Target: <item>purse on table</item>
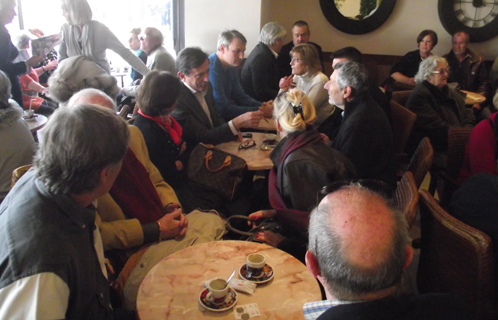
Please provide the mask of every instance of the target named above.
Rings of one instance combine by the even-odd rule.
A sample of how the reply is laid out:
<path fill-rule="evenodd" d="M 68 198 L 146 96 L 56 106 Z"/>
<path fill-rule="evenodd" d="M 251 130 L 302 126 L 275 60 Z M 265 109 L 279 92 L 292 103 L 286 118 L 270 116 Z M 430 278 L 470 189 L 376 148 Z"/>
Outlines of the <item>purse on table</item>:
<path fill-rule="evenodd" d="M 212 145 L 207 145 L 200 143 L 193 150 L 190 156 L 187 172 L 189 179 L 193 181 L 211 188 L 226 199 L 231 201 L 238 187 L 242 180 L 247 169 L 246 161 L 239 157 L 217 149 Z"/>

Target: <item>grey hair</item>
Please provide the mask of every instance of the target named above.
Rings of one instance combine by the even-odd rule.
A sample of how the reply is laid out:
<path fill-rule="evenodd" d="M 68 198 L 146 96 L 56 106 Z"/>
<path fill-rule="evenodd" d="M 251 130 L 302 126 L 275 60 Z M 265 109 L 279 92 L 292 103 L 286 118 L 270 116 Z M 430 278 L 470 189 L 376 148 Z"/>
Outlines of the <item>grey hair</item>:
<path fill-rule="evenodd" d="M 368 73 L 364 65 L 353 61 L 343 61 L 345 62 L 337 63 L 334 67 L 334 71 L 337 71 L 337 79 L 338 85 L 340 90 L 347 86 L 351 87 L 353 90 L 353 96 L 368 89 Z"/>
<path fill-rule="evenodd" d="M 29 34 L 23 31 L 16 35 L 15 40 L 15 44 L 18 50 L 22 50 L 26 49 L 28 45 L 31 38 Z"/>
<path fill-rule="evenodd" d="M 37 176 L 52 194 L 83 194 L 92 191 L 101 183 L 100 174 L 103 169 L 116 167 L 123 158 L 127 150 L 129 135 L 128 125 L 110 109 L 89 104 L 82 104 L 69 108 L 60 108 L 52 115 L 39 136 L 39 147 L 34 158 L 34 164 Z"/>
<path fill-rule="evenodd" d="M 175 62 L 176 70 L 180 72 L 186 76 L 189 76 L 192 69 L 200 67 L 208 59 L 208 55 L 199 47 L 187 47 L 180 51 L 177 57 Z"/>
<path fill-rule="evenodd" d="M 161 45 L 164 43 L 164 37 L 161 31 L 158 29 L 154 27 L 146 27 L 144 31 L 145 32 L 147 32 L 147 30 L 150 34 L 150 36 L 158 40 Z"/>
<path fill-rule="evenodd" d="M 284 131 L 288 133 L 305 130 L 307 125 L 313 123 L 316 117 L 316 112 L 313 104 L 306 94 L 305 94 L 299 89 L 295 88 L 281 93 L 275 98 L 274 105 L 273 116 L 279 123 Z M 292 107 L 291 102 L 298 106 L 302 103 L 304 119 L 304 121 L 300 114 L 295 114 Z"/>
<path fill-rule="evenodd" d="M 13 4 L 14 6 L 16 5 L 16 1 L 14 0 L 0 0 L 0 11 L 2 11 L 6 9 L 11 7 Z"/>
<path fill-rule="evenodd" d="M 276 40 L 279 39 L 283 39 L 286 35 L 286 30 L 282 25 L 277 22 L 270 22 L 266 24 L 265 24 L 261 30 L 258 41 L 263 43 L 268 46 L 274 45 Z"/>
<path fill-rule="evenodd" d="M 234 29 L 232 30 L 225 30 L 221 32 L 218 38 L 217 46 L 217 50 L 220 51 L 222 45 L 224 45 L 227 49 L 234 38 L 236 38 L 244 44 L 247 44 L 247 41 L 243 34 L 238 31 Z"/>
<path fill-rule="evenodd" d="M 335 214 L 335 207 L 322 205 L 314 209 L 310 216 L 309 231 L 309 251 L 316 257 L 320 272 L 326 282 L 327 288 L 338 300 L 355 300 L 367 293 L 371 293 L 392 287 L 400 282 L 406 257 L 406 246 L 408 239 L 407 223 L 402 211 L 390 201 L 357 183 L 353 183 L 342 188 L 359 194 L 374 195 L 387 206 L 394 222 L 393 227 L 390 248 L 386 258 L 379 262 L 375 267 L 367 268 L 353 264 L 348 261 L 344 241 L 336 232 L 329 216 Z"/>
<path fill-rule="evenodd" d="M 9 100 L 11 96 L 11 83 L 9 77 L 2 71 L 0 71 L 0 109 L 4 109 L 8 107 L 9 107 Z"/>
<path fill-rule="evenodd" d="M 76 92 L 86 88 L 93 88 L 101 90 L 114 100 L 120 90 L 117 84 L 117 79 L 108 74 L 87 56 L 75 56 L 62 60 L 59 64 L 57 69 L 48 80 L 49 88 L 49 97 L 64 105 Z"/>
<path fill-rule="evenodd" d="M 71 20 L 72 25 L 82 25 L 92 20 L 92 11 L 90 6 L 86 0 L 62 0 L 62 5 L 63 9 L 69 13 Z"/>
<path fill-rule="evenodd" d="M 443 62 L 446 66 L 447 69 L 448 65 L 446 58 L 433 55 L 425 59 L 420 63 L 418 72 L 417 73 L 414 78 L 415 82 L 418 84 L 430 78 L 440 62 Z"/>

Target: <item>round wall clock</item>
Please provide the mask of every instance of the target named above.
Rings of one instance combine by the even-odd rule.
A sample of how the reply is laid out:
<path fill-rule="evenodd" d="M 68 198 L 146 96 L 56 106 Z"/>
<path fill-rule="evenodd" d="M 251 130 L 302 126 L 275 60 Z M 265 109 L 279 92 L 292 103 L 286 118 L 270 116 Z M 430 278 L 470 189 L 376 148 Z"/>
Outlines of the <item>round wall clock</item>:
<path fill-rule="evenodd" d="M 466 31 L 469 35 L 471 42 L 482 42 L 490 39 L 498 35 L 498 0 L 439 0 L 438 5 L 438 11 L 441 22 L 448 33 L 453 34 L 458 31 Z"/>

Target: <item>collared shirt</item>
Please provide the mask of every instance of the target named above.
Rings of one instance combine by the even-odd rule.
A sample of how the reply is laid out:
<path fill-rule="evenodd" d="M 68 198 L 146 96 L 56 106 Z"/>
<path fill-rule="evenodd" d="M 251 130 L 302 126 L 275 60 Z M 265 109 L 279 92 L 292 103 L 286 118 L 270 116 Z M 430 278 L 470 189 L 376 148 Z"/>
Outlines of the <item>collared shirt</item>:
<path fill-rule="evenodd" d="M 279 55 L 280 54 L 276 53 L 273 49 L 272 50 L 270 46 L 267 47 L 271 50 L 272 54 L 276 57 L 274 58 L 277 59 Z"/>
<path fill-rule="evenodd" d="M 305 303 L 303 307 L 303 313 L 306 320 L 315 320 L 323 313 L 329 309 L 336 306 L 345 304 L 358 303 L 355 301 L 351 301 L 329 300 L 321 300 L 323 301 L 309 302 Z"/>
<path fill-rule="evenodd" d="M 213 125 L 211 118 L 210 112 L 204 97 L 205 97 L 206 91 L 201 92 L 196 90 L 189 86 L 186 82 L 182 80 L 183 84 L 193 93 L 201 106 L 206 114 L 211 124 L 212 127 Z M 235 128 L 232 122 L 232 120 L 231 119 L 228 123 L 228 124 L 231 130 L 234 135 L 238 135 L 238 131 Z"/>

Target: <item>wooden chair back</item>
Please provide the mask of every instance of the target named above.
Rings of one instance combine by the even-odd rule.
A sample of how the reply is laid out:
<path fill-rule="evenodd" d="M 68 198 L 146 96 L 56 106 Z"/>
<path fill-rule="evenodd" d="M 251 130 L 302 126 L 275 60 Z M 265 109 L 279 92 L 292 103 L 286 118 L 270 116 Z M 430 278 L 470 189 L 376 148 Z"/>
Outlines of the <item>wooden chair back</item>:
<path fill-rule="evenodd" d="M 408 97 L 412 90 L 404 90 L 400 91 L 394 91 L 392 94 L 391 101 L 397 102 L 399 104 L 403 106 L 406 106 L 406 102 L 408 98 Z"/>
<path fill-rule="evenodd" d="M 396 189 L 394 193 L 394 201 L 397 206 L 402 210 L 404 214 L 408 224 L 408 228 L 410 228 L 414 221 L 418 212 L 419 206 L 419 196 L 418 189 L 415 182 L 412 172 L 406 172 L 403 176 Z"/>
<path fill-rule="evenodd" d="M 427 173 L 432 166 L 434 156 L 434 152 L 429 138 L 427 136 L 421 140 L 408 166 L 407 171 L 412 172 L 417 189 L 420 187 Z"/>
<path fill-rule="evenodd" d="M 397 154 L 403 154 L 407 142 L 417 117 L 417 115 L 400 104 L 394 101 L 390 101 L 393 130 L 393 136 L 395 152 Z"/>
<path fill-rule="evenodd" d="M 421 230 L 421 248 L 417 278 L 417 285 L 420 293 L 428 293 L 432 292 L 441 293 L 449 292 L 461 295 L 467 299 L 476 312 L 476 319 L 496 319 L 496 303 L 495 280 L 492 244 L 490 237 L 483 232 L 469 226 L 450 215 L 439 205 L 429 192 L 421 189 L 420 196 Z"/>

